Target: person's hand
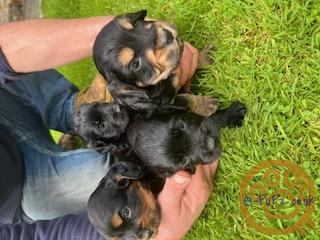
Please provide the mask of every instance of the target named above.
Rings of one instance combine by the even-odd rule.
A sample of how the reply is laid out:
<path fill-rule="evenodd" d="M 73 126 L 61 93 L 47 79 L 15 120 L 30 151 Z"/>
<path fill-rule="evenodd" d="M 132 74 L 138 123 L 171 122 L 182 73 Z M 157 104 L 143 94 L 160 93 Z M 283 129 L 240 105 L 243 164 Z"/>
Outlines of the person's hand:
<path fill-rule="evenodd" d="M 199 59 L 199 51 L 187 42 L 184 42 L 184 48 L 179 66 L 178 67 L 175 71 L 175 72 L 179 77 L 179 86 L 183 88 L 185 92 L 190 92 L 191 79 L 195 72 L 197 68 Z"/>
<path fill-rule="evenodd" d="M 195 174 L 191 175 L 184 171 L 180 171 L 171 177 L 167 178 L 163 189 L 158 198 L 161 209 L 161 221 L 158 229 L 158 233 L 155 237 L 156 240 L 179 240 L 185 235 L 192 226 L 195 221 L 200 215 L 212 191 L 213 186 L 212 179 L 218 165 L 218 161 L 214 161 L 212 164 L 204 165 L 198 165 Z"/>

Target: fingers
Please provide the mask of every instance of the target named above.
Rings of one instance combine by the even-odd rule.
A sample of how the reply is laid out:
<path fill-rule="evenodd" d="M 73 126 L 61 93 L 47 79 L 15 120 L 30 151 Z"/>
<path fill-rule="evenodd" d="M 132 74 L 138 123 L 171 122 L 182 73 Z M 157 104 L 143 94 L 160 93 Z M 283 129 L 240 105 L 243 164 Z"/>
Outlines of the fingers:
<path fill-rule="evenodd" d="M 176 70 L 175 71 L 175 75 L 176 73 L 179 77 L 179 84 L 181 87 L 186 85 L 187 88 L 189 84 L 190 86 L 190 80 L 194 74 L 196 70 L 198 64 L 199 58 L 199 51 L 187 42 L 185 42 L 184 45 L 184 51 L 183 51 L 181 59 L 180 64 Z"/>
<path fill-rule="evenodd" d="M 194 175 L 192 175 L 190 184 L 186 190 L 187 199 L 191 204 L 192 202 L 191 206 L 197 206 L 202 207 L 201 204 L 195 204 L 195 202 L 201 203 L 205 204 L 207 201 L 213 189 L 213 183 L 212 179 L 217 169 L 218 165 L 218 160 L 217 160 L 213 162 L 213 163 L 205 165 L 199 165 L 196 167 L 196 171 Z"/>
<path fill-rule="evenodd" d="M 164 187 L 162 191 L 159 195 L 158 200 L 161 206 L 165 206 L 166 209 L 180 209 L 181 200 L 186 188 L 187 188 L 191 180 L 191 178 L 190 174 L 184 171 L 180 171 L 171 177 L 167 178 Z"/>
<path fill-rule="evenodd" d="M 185 51 L 183 52 L 187 52 L 190 54 L 187 56 L 191 58 L 191 68 L 188 69 L 190 69 L 189 76 L 187 77 L 191 78 L 194 74 L 197 68 L 199 60 L 199 51 L 194 47 L 187 42 L 185 42 L 184 45 Z"/>
<path fill-rule="evenodd" d="M 203 165 L 205 169 L 207 175 L 211 177 L 211 179 L 214 175 L 217 169 L 219 164 L 219 160 L 213 160 L 215 161 L 210 164 Z"/>
<path fill-rule="evenodd" d="M 218 161 L 216 161 L 211 164 L 205 165 L 198 165 L 195 174 L 191 176 L 186 172 L 180 171 L 173 176 L 167 179 L 163 190 L 159 195 L 158 200 L 161 207 L 161 221 L 156 239 L 167 240 L 174 240 L 181 239 L 191 227 L 192 225 L 201 213 L 212 191 L 212 177 L 218 166 Z M 175 225 L 178 221 L 182 224 Z"/>
<path fill-rule="evenodd" d="M 213 177 L 219 165 L 219 160 L 215 160 L 213 163 L 209 164 L 210 172 L 211 176 Z"/>

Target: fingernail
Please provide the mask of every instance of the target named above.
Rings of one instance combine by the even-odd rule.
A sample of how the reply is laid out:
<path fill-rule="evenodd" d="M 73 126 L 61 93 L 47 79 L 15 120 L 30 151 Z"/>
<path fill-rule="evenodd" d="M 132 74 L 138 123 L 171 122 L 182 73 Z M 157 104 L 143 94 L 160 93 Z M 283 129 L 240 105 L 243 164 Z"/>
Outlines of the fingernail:
<path fill-rule="evenodd" d="M 189 178 L 178 175 L 174 175 L 176 176 L 174 178 L 176 183 L 181 184 L 185 184 L 189 179 Z"/>

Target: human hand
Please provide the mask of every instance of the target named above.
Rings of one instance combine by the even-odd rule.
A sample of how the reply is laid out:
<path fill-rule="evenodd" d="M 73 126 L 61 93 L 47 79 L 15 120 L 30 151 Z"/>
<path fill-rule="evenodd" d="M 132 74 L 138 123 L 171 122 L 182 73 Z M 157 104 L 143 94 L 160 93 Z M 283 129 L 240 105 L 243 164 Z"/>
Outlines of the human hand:
<path fill-rule="evenodd" d="M 166 182 L 162 191 L 159 195 L 158 199 L 161 209 L 161 220 L 158 232 L 154 239 L 159 240 L 179 240 L 185 235 L 192 226 L 195 221 L 200 215 L 212 191 L 213 186 L 212 179 L 218 165 L 218 161 L 214 161 L 212 164 L 202 165 L 197 165 L 195 174 L 191 175 L 184 171 L 180 171 L 173 176 L 166 179 Z"/>
<path fill-rule="evenodd" d="M 191 79 L 195 72 L 197 68 L 199 59 L 199 51 L 187 42 L 184 42 L 184 48 L 181 59 L 180 64 L 176 70 L 175 69 L 175 73 L 179 76 L 179 86 L 183 88 L 185 92 L 190 92 L 191 80 Z"/>

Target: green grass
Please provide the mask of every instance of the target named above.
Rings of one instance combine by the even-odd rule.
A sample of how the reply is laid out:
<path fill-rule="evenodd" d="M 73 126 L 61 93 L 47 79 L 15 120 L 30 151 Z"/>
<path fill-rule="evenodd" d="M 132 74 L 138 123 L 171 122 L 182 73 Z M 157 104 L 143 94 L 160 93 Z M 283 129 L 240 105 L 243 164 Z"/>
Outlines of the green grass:
<path fill-rule="evenodd" d="M 320 184 L 320 30 L 320 1 L 294 0 L 222 0 L 218 1 L 210 0 L 187 1 L 177 0 L 166 1 L 142 0 L 110 1 L 97 0 L 93 1 L 85 0 L 43 0 L 44 16 L 65 18 L 101 15 L 113 15 L 143 9 L 148 9 L 148 15 L 158 19 L 165 19 L 177 24 L 184 39 L 199 48 L 211 42 L 216 48 L 212 56 L 214 64 L 194 78 L 192 92 L 218 97 L 224 106 L 235 100 L 241 100 L 249 109 L 244 125 L 241 129 L 223 130 L 222 143 L 224 150 L 220 163 L 220 168 L 215 178 L 215 189 L 202 215 L 185 239 L 304 239 L 295 233 L 285 236 L 270 237 L 256 231 L 247 224 L 240 212 L 240 182 L 245 173 L 254 165 L 264 160 L 291 160 L 302 166 L 313 179 L 318 193 Z M 83 61 L 58 69 L 78 86 L 83 87 L 89 84 L 96 71 L 91 58 Z M 305 239 L 319 239 L 320 202 L 316 196 L 316 209 L 312 217 L 316 224 L 316 229 L 307 228 L 308 233 Z M 280 223 L 276 222 L 272 225 L 280 227 Z"/>

